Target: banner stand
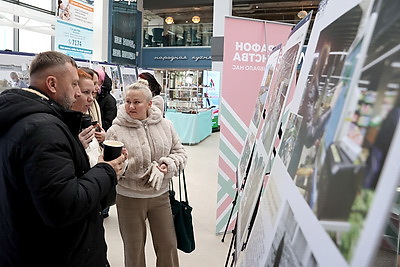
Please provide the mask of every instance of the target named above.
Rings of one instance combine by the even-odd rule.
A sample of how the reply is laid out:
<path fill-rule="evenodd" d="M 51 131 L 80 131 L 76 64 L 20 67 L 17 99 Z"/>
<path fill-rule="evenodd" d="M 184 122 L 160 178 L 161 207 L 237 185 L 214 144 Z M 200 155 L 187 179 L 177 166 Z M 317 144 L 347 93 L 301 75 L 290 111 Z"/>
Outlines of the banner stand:
<path fill-rule="evenodd" d="M 236 190 L 236 193 L 234 199 L 231 204 L 232 204 L 232 209 L 231 209 L 227 224 L 226 225 L 223 236 L 221 240 L 221 242 L 224 242 L 227 232 L 229 226 L 234 210 L 235 207 L 237 202 L 238 194 L 239 190 Z M 233 234 L 233 231 L 232 232 Z"/>
<path fill-rule="evenodd" d="M 253 228 L 256 217 L 258 210 L 259 205 L 263 190 L 261 187 L 258 197 L 257 196 L 256 206 L 255 210 L 253 212 L 248 229 L 247 235 L 245 241 L 240 249 L 240 251 L 241 251 L 245 250 L 247 243 L 249 240 L 252 228 Z M 232 237 L 229 249 L 227 255 L 225 266 L 226 267 L 229 262 L 230 255 L 231 257 L 232 255 L 232 262 L 231 267 L 235 261 L 235 258 L 237 247 L 231 255 L 231 252 L 236 239 L 236 236 L 237 222 L 236 220 L 234 229 L 232 231 Z M 225 242 L 224 241 L 232 215 L 237 202 L 237 199 L 239 194 L 239 190 L 237 190 L 234 200 L 232 202 L 232 207 L 228 221 L 228 223 L 225 229 L 223 237 L 221 241 L 221 242 Z M 244 185 L 243 184 L 240 190 L 243 189 Z M 269 176 L 270 173 L 265 174 Z"/>
<path fill-rule="evenodd" d="M 228 266 L 230 257 L 232 256 L 232 261 L 230 267 L 234 266 L 235 258 L 235 251 L 234 251 L 232 253 L 232 250 L 236 240 L 236 234 L 237 226 L 235 223 L 235 226 L 233 230 L 232 231 L 232 237 L 231 241 L 227 255 L 226 261 L 225 263 L 225 267 L 227 267 Z"/>
<path fill-rule="evenodd" d="M 256 207 L 253 212 L 248 228 L 247 236 L 246 237 L 245 241 L 244 241 L 241 249 L 239 250 L 241 251 L 245 250 L 250 237 L 251 232 L 252 228 L 253 228 L 257 213 L 258 213 L 259 205 L 263 190 L 261 187 L 259 195 L 256 202 Z"/>

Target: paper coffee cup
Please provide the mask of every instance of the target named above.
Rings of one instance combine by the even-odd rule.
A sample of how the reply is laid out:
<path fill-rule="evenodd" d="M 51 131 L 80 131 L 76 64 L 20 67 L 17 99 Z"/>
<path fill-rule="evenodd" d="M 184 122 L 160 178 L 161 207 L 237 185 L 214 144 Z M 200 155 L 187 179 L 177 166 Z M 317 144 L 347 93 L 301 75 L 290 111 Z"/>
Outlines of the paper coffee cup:
<path fill-rule="evenodd" d="M 121 155 L 122 149 L 122 148 L 124 145 L 123 143 L 118 141 L 112 140 L 106 140 L 103 142 L 104 148 L 103 154 L 104 156 L 104 160 L 106 161 L 110 161 L 117 158 Z"/>

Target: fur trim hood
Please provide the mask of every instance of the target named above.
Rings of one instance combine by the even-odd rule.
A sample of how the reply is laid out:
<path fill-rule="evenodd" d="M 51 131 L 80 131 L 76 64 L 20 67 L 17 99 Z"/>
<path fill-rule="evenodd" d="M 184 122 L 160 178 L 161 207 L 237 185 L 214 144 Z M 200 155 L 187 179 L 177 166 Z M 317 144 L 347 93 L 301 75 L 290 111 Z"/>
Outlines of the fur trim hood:
<path fill-rule="evenodd" d="M 114 124 L 122 126 L 136 128 L 140 127 L 144 123 L 148 125 L 155 124 L 159 123 L 163 117 L 161 111 L 157 108 L 152 106 L 148 111 L 148 117 L 144 120 L 140 120 L 131 118 L 127 112 L 126 112 L 124 104 L 123 104 L 118 107 L 117 117 L 114 119 L 113 124 Z"/>

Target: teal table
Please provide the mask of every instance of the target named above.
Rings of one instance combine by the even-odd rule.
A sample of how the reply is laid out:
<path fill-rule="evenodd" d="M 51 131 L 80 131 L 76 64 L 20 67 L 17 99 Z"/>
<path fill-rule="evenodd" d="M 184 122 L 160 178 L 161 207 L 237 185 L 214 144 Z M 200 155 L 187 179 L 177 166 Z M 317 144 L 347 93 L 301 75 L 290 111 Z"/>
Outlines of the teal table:
<path fill-rule="evenodd" d="M 167 111 L 165 117 L 170 120 L 171 120 L 181 140 L 182 144 L 186 144 L 190 145 L 199 143 L 211 134 L 212 130 L 212 110 L 207 110 L 194 114 L 188 114 L 184 113 Z"/>

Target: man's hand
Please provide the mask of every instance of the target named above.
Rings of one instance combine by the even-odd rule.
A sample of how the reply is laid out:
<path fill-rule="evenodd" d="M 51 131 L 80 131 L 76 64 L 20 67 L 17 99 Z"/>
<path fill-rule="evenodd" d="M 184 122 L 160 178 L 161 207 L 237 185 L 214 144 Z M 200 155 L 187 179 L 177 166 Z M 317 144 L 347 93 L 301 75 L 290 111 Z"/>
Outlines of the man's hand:
<path fill-rule="evenodd" d="M 126 167 L 125 161 L 126 161 L 128 157 L 128 153 L 126 149 L 124 148 L 123 147 L 121 155 L 117 158 L 111 161 L 104 161 L 103 156 L 101 155 L 98 162 L 104 162 L 112 166 L 117 175 L 118 179 L 124 172 Z"/>

